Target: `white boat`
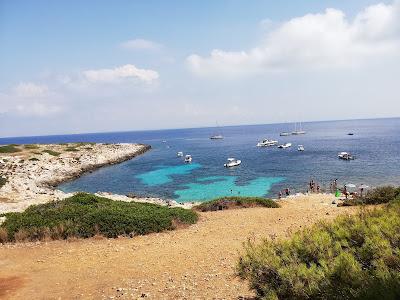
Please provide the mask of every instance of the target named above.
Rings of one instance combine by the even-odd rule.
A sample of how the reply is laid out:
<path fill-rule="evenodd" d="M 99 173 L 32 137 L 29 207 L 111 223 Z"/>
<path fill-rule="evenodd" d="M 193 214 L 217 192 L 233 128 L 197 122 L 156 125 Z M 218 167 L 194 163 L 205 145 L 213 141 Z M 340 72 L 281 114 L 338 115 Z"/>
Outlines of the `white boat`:
<path fill-rule="evenodd" d="M 219 134 L 215 135 L 214 135 L 209 138 L 213 140 L 223 139 L 223 136 Z"/>
<path fill-rule="evenodd" d="M 354 156 L 347 152 L 341 152 L 338 154 L 338 158 L 344 160 L 354 160 L 355 158 Z"/>
<path fill-rule="evenodd" d="M 259 142 L 258 141 L 257 147 L 264 147 L 273 146 L 278 144 L 278 141 L 274 140 L 266 139 L 264 139 Z"/>
<path fill-rule="evenodd" d="M 281 131 L 280 136 L 289 136 L 293 133 L 287 132 L 282 132 Z"/>
<path fill-rule="evenodd" d="M 285 149 L 290 147 L 293 145 L 290 143 L 284 143 L 286 144 L 282 144 L 278 146 L 278 148 Z"/>
<path fill-rule="evenodd" d="M 183 157 L 183 152 L 179 151 L 178 153 L 177 151 L 177 156 L 179 157 Z"/>
<path fill-rule="evenodd" d="M 188 163 L 192 162 L 192 156 L 190 155 L 186 155 L 185 158 L 185 162 Z"/>
<path fill-rule="evenodd" d="M 307 132 L 303 130 L 300 122 L 299 128 L 297 128 L 297 123 L 295 123 L 295 129 L 292 133 L 292 135 L 301 135 L 306 133 Z"/>
<path fill-rule="evenodd" d="M 222 134 L 218 133 L 214 133 L 210 138 L 212 140 L 219 140 L 224 138 Z M 218 122 L 216 122 L 216 126 L 218 129 L 218 131 L 220 131 L 219 128 L 220 128 L 218 124 Z"/>
<path fill-rule="evenodd" d="M 297 150 L 300 151 L 304 151 L 305 150 L 303 145 L 298 145 L 298 146 Z"/>
<path fill-rule="evenodd" d="M 234 158 L 228 158 L 227 161 L 228 162 L 224 164 L 224 167 L 232 167 L 237 166 L 241 164 L 241 160 L 238 160 Z"/>

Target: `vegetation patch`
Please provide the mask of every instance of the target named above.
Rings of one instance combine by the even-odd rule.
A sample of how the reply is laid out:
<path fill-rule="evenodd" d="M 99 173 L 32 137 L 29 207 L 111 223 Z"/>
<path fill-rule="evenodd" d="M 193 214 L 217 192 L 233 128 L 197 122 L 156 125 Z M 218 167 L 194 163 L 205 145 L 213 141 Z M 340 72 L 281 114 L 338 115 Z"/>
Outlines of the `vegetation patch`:
<path fill-rule="evenodd" d="M 261 207 L 277 208 L 281 206 L 276 202 L 270 199 L 263 198 L 259 197 L 243 197 L 234 196 L 230 197 L 224 197 L 202 203 L 194 207 L 195 210 L 204 211 L 202 212 L 208 211 L 212 211 L 229 209 L 244 208 L 260 206 Z"/>
<path fill-rule="evenodd" d="M 117 201 L 84 193 L 79 193 L 67 199 L 28 207 L 24 212 L 10 213 L 4 214 L 6 220 L 0 227 L 3 231 L 7 231 L 7 239 L 0 242 L 13 241 L 28 241 L 52 239 L 66 239 L 70 237 L 88 238 L 97 235 L 101 235 L 112 238 L 124 235 L 140 235 L 174 229 L 180 224 L 192 224 L 196 222 L 198 217 L 194 211 L 181 208 L 170 208 L 153 204 Z"/>
<path fill-rule="evenodd" d="M 29 161 L 39 161 L 39 159 L 35 157 L 31 157 L 33 158 L 29 158 Z"/>
<path fill-rule="evenodd" d="M 73 147 L 69 147 L 65 149 L 67 150 L 66 151 L 73 152 L 77 152 L 80 150 Z"/>
<path fill-rule="evenodd" d="M 43 153 L 47 153 L 53 156 L 58 156 L 62 153 L 56 151 L 50 150 L 43 150 Z"/>
<path fill-rule="evenodd" d="M 0 176 L 0 188 L 6 184 L 7 180 L 8 179 Z"/>
<path fill-rule="evenodd" d="M 14 153 L 19 152 L 22 150 L 16 147 L 18 145 L 13 145 L 15 144 L 11 145 L 0 146 L 0 153 Z"/>
<path fill-rule="evenodd" d="M 240 258 L 237 270 L 240 277 L 249 281 L 251 289 L 255 291 L 258 298 L 263 299 L 400 299 L 400 201 L 395 201 L 383 208 L 372 210 L 361 209 L 359 215 L 338 218 L 332 223 L 320 223 L 303 231 L 297 233 L 289 240 L 284 241 L 266 240 L 259 244 L 249 241 L 245 246 L 245 252 Z"/>
<path fill-rule="evenodd" d="M 34 144 L 28 144 L 23 146 L 25 147 L 23 148 L 28 149 L 37 149 L 40 147 L 38 145 Z"/>

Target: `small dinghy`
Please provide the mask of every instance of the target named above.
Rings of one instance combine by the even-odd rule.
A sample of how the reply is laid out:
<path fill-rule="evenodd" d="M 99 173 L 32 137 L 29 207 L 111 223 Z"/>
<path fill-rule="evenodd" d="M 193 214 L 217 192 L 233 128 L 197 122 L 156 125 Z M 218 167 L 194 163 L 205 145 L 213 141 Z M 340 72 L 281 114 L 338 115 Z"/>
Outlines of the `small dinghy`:
<path fill-rule="evenodd" d="M 192 162 L 192 156 L 190 155 L 186 155 L 185 158 L 185 162 L 188 163 Z"/>
<path fill-rule="evenodd" d="M 234 158 L 228 158 L 227 161 L 228 162 L 224 164 L 224 167 L 232 167 L 237 166 L 241 164 L 241 160 L 238 160 Z"/>
<path fill-rule="evenodd" d="M 305 150 L 303 145 L 298 145 L 298 146 L 297 150 L 300 151 L 304 151 Z"/>
<path fill-rule="evenodd" d="M 177 152 L 177 157 L 183 157 L 183 152 L 179 151 L 181 152 Z"/>

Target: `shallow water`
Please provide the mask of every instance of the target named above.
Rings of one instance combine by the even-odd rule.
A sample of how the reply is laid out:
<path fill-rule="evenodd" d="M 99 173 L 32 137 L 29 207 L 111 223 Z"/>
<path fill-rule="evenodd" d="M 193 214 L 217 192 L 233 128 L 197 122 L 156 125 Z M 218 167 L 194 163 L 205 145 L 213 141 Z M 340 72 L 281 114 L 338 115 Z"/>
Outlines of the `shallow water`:
<path fill-rule="evenodd" d="M 91 134 L 0 139 L 0 143 L 51 143 L 84 141 L 103 142 L 135 142 L 151 144 L 152 150 L 132 160 L 116 165 L 105 167 L 60 186 L 63 191 L 105 191 L 123 194 L 132 193 L 142 195 L 176 199 L 180 201 L 202 200 L 227 195 L 266 196 L 276 196 L 278 191 L 288 187 L 294 192 L 306 190 L 308 181 L 313 179 L 319 182 L 322 188 L 329 189 L 330 182 L 334 179 L 338 179 L 339 184 L 349 183 L 375 185 L 400 183 L 400 118 L 388 119 L 341 121 L 303 123 L 303 127 L 308 133 L 304 135 L 280 137 L 278 132 L 294 130 L 294 124 L 283 124 L 225 127 L 221 128 L 224 140 L 210 140 L 209 138 L 217 129 L 210 128 Z M 275 147 L 259 148 L 254 145 L 262 138 L 272 138 L 282 143 L 291 142 L 294 147 L 287 149 L 279 149 Z M 242 165 L 227 169 L 222 166 L 228 157 L 234 157 L 242 160 Z M 347 151 L 356 155 L 357 159 L 353 161 L 341 161 L 336 157 L 339 151 Z M 193 164 L 185 164 L 182 158 L 175 155 L 179 151 L 193 155 Z M 297 152 L 297 144 L 305 145 L 305 152 Z M 346 134 L 354 131 L 353 137 Z"/>

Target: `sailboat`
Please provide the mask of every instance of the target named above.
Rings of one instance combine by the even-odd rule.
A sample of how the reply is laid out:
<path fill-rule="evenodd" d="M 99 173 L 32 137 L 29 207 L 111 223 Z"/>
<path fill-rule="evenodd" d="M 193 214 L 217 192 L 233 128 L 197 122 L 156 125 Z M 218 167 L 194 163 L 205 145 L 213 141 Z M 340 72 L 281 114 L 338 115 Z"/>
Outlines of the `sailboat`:
<path fill-rule="evenodd" d="M 297 128 L 297 123 L 295 123 L 295 130 L 290 134 L 295 135 L 299 135 L 304 134 L 307 132 L 303 130 L 301 125 L 301 121 L 299 124 L 300 124 L 299 128 Z"/>
<path fill-rule="evenodd" d="M 210 138 L 212 140 L 219 140 L 225 138 L 221 135 L 223 134 L 217 133 L 213 134 Z M 216 123 L 216 127 L 219 128 L 218 123 Z"/>

